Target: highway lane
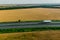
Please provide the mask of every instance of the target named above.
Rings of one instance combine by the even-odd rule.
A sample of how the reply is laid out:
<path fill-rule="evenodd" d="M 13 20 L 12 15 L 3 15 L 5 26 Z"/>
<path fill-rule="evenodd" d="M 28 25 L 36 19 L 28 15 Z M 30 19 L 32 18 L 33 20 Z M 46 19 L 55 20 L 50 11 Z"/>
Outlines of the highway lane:
<path fill-rule="evenodd" d="M 4 29 L 11 28 L 34 28 L 47 27 L 60 27 L 60 22 L 57 22 L 47 23 L 35 22 L 28 22 L 24 23 L 3 23 L 1 24 L 0 22 L 0 29 Z"/>

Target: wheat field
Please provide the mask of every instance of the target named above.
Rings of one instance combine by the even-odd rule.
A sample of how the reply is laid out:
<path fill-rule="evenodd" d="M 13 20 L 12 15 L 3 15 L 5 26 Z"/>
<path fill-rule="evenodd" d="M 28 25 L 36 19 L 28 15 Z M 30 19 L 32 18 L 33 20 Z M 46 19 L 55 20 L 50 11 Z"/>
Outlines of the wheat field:
<path fill-rule="evenodd" d="M 12 21 L 23 20 L 21 21 L 30 20 L 47 20 L 45 19 L 49 20 L 47 19 L 56 20 L 60 20 L 60 9 L 56 9 L 48 8 L 31 8 L 27 9 L 20 9 L 8 10 L 0 10 L 0 22 Z"/>
<path fill-rule="evenodd" d="M 56 31 L 52 30 L 48 30 L 50 31 L 41 31 L 29 32 L 22 32 L 14 33 L 10 33 L 0 34 L 0 40 L 60 40 L 60 30 L 54 30 Z"/>

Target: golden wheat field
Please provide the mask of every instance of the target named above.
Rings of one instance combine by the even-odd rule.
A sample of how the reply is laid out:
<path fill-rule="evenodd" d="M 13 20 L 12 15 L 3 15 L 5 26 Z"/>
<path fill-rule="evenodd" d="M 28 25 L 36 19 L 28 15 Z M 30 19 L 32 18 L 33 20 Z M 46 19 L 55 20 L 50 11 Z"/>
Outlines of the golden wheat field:
<path fill-rule="evenodd" d="M 20 19 L 21 20 L 23 21 L 28 20 L 43 20 L 47 19 L 56 20 L 60 20 L 60 9 L 56 9 L 48 8 L 32 8 L 28 9 L 20 9 L 8 10 L 0 10 L 0 22 L 12 21 L 16 21 Z"/>
<path fill-rule="evenodd" d="M 51 30 L 49 31 L 42 31 L 30 32 L 24 32 L 14 33 L 10 33 L 0 34 L 0 40 L 60 40 L 60 30 L 57 30 L 53 31 L 55 30 Z"/>

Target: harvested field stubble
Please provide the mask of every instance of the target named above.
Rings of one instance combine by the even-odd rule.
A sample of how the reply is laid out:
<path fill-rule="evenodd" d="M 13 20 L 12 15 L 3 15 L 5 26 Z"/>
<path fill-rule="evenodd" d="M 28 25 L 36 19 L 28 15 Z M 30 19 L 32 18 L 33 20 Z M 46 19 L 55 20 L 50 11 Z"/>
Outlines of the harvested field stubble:
<path fill-rule="evenodd" d="M 60 30 L 54 30 L 56 31 L 52 30 L 48 30 L 50 31 L 42 31 L 30 32 L 24 32 L 16 33 L 12 33 L 0 34 L 0 40 L 60 40 Z"/>
<path fill-rule="evenodd" d="M 48 19 L 54 20 L 58 19 L 56 20 L 60 20 L 60 9 L 47 8 L 32 8 L 28 9 L 22 9 L 10 10 L 1 10 L 0 13 L 0 22 L 13 21 L 20 20 L 24 21 L 27 20 L 31 21 L 29 20 L 47 20 L 45 19 L 49 20 Z"/>

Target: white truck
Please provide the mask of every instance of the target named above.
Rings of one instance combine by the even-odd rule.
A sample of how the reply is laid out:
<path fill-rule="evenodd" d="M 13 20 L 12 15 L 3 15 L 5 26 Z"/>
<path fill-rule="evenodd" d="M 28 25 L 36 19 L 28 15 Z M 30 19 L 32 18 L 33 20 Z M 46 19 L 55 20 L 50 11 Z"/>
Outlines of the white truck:
<path fill-rule="evenodd" d="M 51 23 L 53 21 L 49 20 L 44 20 L 41 22 L 45 24 L 46 23 Z"/>

